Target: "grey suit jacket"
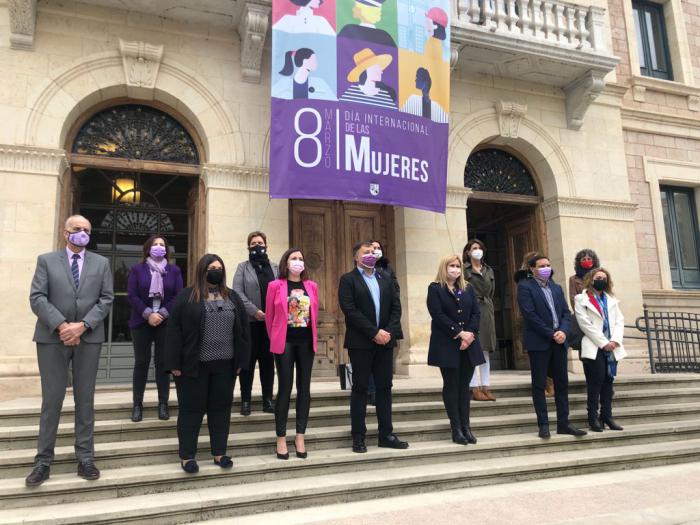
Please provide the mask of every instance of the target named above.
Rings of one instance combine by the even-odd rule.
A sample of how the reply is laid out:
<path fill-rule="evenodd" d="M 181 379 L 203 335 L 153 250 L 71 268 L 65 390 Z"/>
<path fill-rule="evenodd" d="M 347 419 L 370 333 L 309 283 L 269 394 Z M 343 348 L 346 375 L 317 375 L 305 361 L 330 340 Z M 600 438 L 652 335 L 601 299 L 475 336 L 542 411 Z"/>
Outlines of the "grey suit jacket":
<path fill-rule="evenodd" d="M 101 343 L 105 341 L 104 321 L 108 315 L 114 298 L 112 273 L 108 261 L 105 257 L 86 251 L 81 273 L 79 285 L 76 289 L 65 249 L 38 256 L 36 270 L 31 284 L 30 305 L 37 318 L 33 341 L 40 343 L 61 343 L 57 329 L 63 322 L 86 322 L 90 328 L 82 337 L 82 341 L 88 343 Z"/>
<path fill-rule="evenodd" d="M 261 292 L 256 272 L 249 260 L 239 263 L 235 273 L 232 287 L 239 295 L 251 320 L 253 322 L 255 313 L 261 309 L 262 302 L 261 297 Z M 270 262 L 271 268 L 276 279 L 279 275 L 278 264 Z"/>

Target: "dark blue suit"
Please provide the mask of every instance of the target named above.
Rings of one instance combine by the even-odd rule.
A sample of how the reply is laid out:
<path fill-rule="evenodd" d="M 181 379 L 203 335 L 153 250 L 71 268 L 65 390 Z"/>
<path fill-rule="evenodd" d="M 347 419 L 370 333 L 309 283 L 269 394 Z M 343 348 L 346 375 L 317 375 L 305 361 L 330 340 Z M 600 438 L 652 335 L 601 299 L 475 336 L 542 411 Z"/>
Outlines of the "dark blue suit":
<path fill-rule="evenodd" d="M 571 314 L 562 287 L 550 280 L 548 285 L 552 295 L 557 322 L 555 323 L 543 289 L 535 278 L 529 278 L 519 282 L 517 292 L 518 303 L 524 323 L 523 342 L 529 357 L 531 369 L 533 403 L 537 415 L 538 425 L 548 424 L 547 407 L 545 393 L 547 374 L 554 380 L 558 428 L 567 427 L 569 420 L 568 393 L 567 350 L 566 344 L 557 344 L 553 338 L 555 331 L 561 331 L 568 335 L 571 325 Z"/>

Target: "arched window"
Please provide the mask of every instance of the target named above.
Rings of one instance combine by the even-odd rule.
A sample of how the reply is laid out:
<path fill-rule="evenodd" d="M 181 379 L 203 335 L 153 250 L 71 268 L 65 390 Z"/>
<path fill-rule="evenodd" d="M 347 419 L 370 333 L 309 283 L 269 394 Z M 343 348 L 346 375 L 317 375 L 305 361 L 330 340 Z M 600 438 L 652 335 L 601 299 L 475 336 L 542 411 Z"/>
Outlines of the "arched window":
<path fill-rule="evenodd" d="M 482 192 L 514 194 L 518 195 L 537 196 L 537 191 L 534 181 L 527 168 L 518 158 L 503 150 L 490 148 L 479 150 L 471 154 L 467 162 L 464 175 L 464 185 L 474 191 Z"/>
<path fill-rule="evenodd" d="M 199 155 L 193 139 L 184 127 L 170 115 L 150 106 L 130 104 L 123 104 L 103 110 L 94 115 L 80 128 L 73 143 L 72 152 L 76 154 L 189 164 L 199 164 Z"/>

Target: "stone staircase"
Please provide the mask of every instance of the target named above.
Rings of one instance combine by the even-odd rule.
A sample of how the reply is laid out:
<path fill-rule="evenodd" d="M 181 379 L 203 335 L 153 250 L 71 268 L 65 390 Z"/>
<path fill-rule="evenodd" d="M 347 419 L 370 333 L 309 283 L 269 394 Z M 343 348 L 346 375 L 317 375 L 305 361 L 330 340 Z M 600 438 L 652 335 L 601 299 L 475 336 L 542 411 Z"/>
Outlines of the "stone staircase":
<path fill-rule="evenodd" d="M 169 421 L 157 421 L 154 401 L 145 406 L 145 420 L 137 425 L 129 420 L 130 403 L 98 399 L 96 430 L 97 463 L 103 473 L 100 481 L 88 482 L 76 477 L 73 454 L 72 407 L 65 407 L 50 479 L 37 489 L 24 488 L 24 477 L 31 469 L 38 426 L 38 407 L 0 408 L 0 523 L 182 523 L 340 502 L 533 479 L 645 467 L 700 460 L 700 375 L 620 377 L 616 383 L 615 417 L 626 429 L 621 432 L 608 431 L 579 438 L 555 435 L 547 442 L 538 438 L 527 382 L 523 379 L 492 388 L 498 398 L 497 403 L 472 402 L 472 427 L 480 443 L 466 446 L 452 445 L 438 385 L 414 387 L 409 380 L 394 388 L 394 419 L 396 433 L 412 445 L 405 452 L 376 448 L 376 425 L 371 406 L 368 417 L 368 454 L 353 454 L 350 449 L 348 393 L 327 388 L 314 393 L 307 437 L 308 460 L 293 458 L 283 462 L 274 457 L 273 415 L 256 412 L 246 418 L 234 413 L 229 449 L 235 464 L 232 470 L 221 470 L 210 461 L 205 426 L 200 439 L 199 475 L 186 475 L 178 465 L 174 417 Z M 585 427 L 585 384 L 575 379 L 570 386 L 571 420 Z"/>

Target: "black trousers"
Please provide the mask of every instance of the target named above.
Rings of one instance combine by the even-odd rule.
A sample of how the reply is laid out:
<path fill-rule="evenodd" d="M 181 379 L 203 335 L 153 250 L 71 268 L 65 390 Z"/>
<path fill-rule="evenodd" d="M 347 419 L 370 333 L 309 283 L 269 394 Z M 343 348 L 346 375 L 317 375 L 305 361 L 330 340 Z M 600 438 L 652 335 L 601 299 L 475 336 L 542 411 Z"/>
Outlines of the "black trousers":
<path fill-rule="evenodd" d="M 135 357 L 133 375 L 133 396 L 134 402 L 142 402 L 151 360 L 151 348 L 154 343 L 154 354 L 155 376 L 159 402 L 167 402 L 169 398 L 170 382 L 170 376 L 164 371 L 163 362 L 163 357 L 165 350 L 165 346 L 167 326 L 166 320 L 157 327 L 153 327 L 146 323 L 132 330 L 132 338 Z"/>
<path fill-rule="evenodd" d="M 459 367 L 451 368 L 439 367 L 443 378 L 443 388 L 442 392 L 443 400 L 450 424 L 453 429 L 462 429 L 469 428 L 470 400 L 470 382 L 474 373 L 474 367 L 472 366 L 466 351 L 460 351 Z"/>
<path fill-rule="evenodd" d="M 598 416 L 598 410 L 600 405 L 600 417 L 604 419 L 612 417 L 612 402 L 614 393 L 613 386 L 613 378 L 608 374 L 607 359 L 604 350 L 599 348 L 595 359 L 582 359 L 587 386 L 587 407 L 589 420 Z"/>
<path fill-rule="evenodd" d="M 350 407 L 351 413 L 351 431 L 353 436 L 365 436 L 367 430 L 365 422 L 367 405 L 369 377 L 371 372 L 374 377 L 376 392 L 376 408 L 379 436 L 385 437 L 393 433 L 392 416 L 392 403 L 391 394 L 393 370 L 393 349 L 376 344 L 370 349 L 348 349 L 352 370 L 352 386 Z"/>
<path fill-rule="evenodd" d="M 275 407 L 276 436 L 281 437 L 286 436 L 286 429 L 292 388 L 296 367 L 296 387 L 297 393 L 295 410 L 296 414 L 296 434 L 304 434 L 306 430 L 310 408 L 310 390 L 311 376 L 314 359 L 314 353 L 311 341 L 292 341 L 286 343 L 284 353 L 274 355 L 277 370 L 278 380 L 278 392 Z"/>
<path fill-rule="evenodd" d="M 196 458 L 198 438 L 204 415 L 206 414 L 209 433 L 212 456 L 225 455 L 230 426 L 233 391 L 235 384 L 235 371 L 231 360 L 221 361 L 199 362 L 198 377 L 182 376 L 175 378 L 179 409 L 177 424 L 177 430 L 179 445 L 179 455 L 182 460 Z"/>
<path fill-rule="evenodd" d="M 559 345 L 552 341 L 548 349 L 544 351 L 534 351 L 528 352 L 531 370 L 533 404 L 537 415 L 538 425 L 548 424 L 547 404 L 545 395 L 546 379 L 548 375 L 553 379 L 555 390 L 555 399 L 557 415 L 557 424 L 558 428 L 565 427 L 569 422 L 568 388 L 567 352 L 563 345 Z"/>
<path fill-rule="evenodd" d="M 249 369 L 241 371 L 240 378 L 241 398 L 243 402 L 250 402 L 255 372 L 255 364 L 258 363 L 259 375 L 262 391 L 263 399 L 272 399 L 272 395 L 274 379 L 274 360 L 273 356 L 270 352 L 270 343 L 264 322 L 260 321 L 250 322 L 251 342 L 251 359 Z"/>

